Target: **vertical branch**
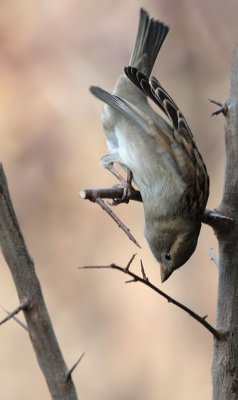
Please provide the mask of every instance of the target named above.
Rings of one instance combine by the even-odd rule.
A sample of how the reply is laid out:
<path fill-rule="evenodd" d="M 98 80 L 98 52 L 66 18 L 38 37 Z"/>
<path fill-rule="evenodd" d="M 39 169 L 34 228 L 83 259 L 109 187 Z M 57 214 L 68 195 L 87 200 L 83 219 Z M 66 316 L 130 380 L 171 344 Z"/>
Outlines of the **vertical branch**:
<path fill-rule="evenodd" d="M 6 179 L 2 165 L 0 165 L 0 243 L 2 252 L 11 272 L 25 317 L 31 341 L 39 364 L 47 382 L 53 400 L 77 400 L 77 397 L 74 385 L 71 379 L 68 375 L 68 371 L 57 341 L 47 309 L 44 300 L 39 281 L 36 275 L 33 261 L 29 254 L 15 214 L 9 193 Z"/>
<path fill-rule="evenodd" d="M 238 399 L 238 248 L 237 244 L 238 232 L 238 48 L 236 48 L 233 55 L 230 91 L 229 97 L 226 103 L 228 111 L 225 120 L 225 145 L 226 149 L 225 172 L 225 178 L 223 198 L 219 210 L 226 215 L 232 217 L 234 221 L 230 228 L 216 231 L 219 244 L 219 279 L 217 309 L 217 330 L 226 333 L 226 340 L 220 341 L 214 339 L 214 354 L 212 370 L 213 384 L 213 400 L 225 400 Z"/>

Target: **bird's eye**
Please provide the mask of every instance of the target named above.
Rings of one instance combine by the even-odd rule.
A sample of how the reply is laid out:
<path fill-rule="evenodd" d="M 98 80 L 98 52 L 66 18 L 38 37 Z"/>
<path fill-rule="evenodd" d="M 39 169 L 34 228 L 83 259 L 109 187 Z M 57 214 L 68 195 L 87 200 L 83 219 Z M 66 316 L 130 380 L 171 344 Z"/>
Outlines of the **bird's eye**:
<path fill-rule="evenodd" d="M 165 255 L 165 259 L 168 261 L 172 260 L 171 259 L 171 257 L 169 253 L 166 253 Z"/>

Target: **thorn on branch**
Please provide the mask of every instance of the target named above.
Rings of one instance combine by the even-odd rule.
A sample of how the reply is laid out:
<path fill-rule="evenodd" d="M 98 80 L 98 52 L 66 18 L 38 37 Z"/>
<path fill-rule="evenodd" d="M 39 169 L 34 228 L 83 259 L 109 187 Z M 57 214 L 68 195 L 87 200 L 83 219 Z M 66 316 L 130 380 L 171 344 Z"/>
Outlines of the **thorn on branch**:
<path fill-rule="evenodd" d="M 2 308 L 5 313 L 8 314 L 4 319 L 0 321 L 0 325 L 2 325 L 6 322 L 11 319 L 13 319 L 22 327 L 26 330 L 28 331 L 28 330 L 27 326 L 16 317 L 17 314 L 24 309 L 25 309 L 29 306 L 29 302 L 27 299 L 26 301 L 22 303 L 11 312 L 10 312 L 3 307 Z"/>
<path fill-rule="evenodd" d="M 69 370 L 67 373 L 66 378 L 67 381 L 71 379 L 73 371 L 74 371 L 81 361 L 85 354 L 85 353 L 84 351 L 76 362 Z"/>
<path fill-rule="evenodd" d="M 137 253 L 133 254 L 131 258 L 125 268 L 125 272 L 128 272 L 131 265 L 137 254 L 135 254 Z"/>
<path fill-rule="evenodd" d="M 210 114 L 210 116 L 215 116 L 220 114 L 221 113 L 225 116 L 227 115 L 228 111 L 228 106 L 226 102 L 219 102 L 212 99 L 209 99 L 210 102 L 220 107 L 215 111 Z"/>
<path fill-rule="evenodd" d="M 140 260 L 141 270 L 142 275 L 143 279 L 144 280 L 148 282 L 149 282 L 149 280 L 145 272 L 145 271 L 142 260 Z"/>
<path fill-rule="evenodd" d="M 138 279 L 135 278 L 125 281 L 125 284 L 130 283 L 134 283 L 138 281 L 136 280 Z"/>

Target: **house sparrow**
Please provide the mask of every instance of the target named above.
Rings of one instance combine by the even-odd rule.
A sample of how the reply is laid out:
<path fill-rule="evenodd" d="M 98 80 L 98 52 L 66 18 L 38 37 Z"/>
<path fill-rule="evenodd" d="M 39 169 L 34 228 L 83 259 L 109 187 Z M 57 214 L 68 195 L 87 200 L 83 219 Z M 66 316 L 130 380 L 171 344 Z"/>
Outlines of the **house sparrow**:
<path fill-rule="evenodd" d="M 163 283 L 176 269 L 180 267 L 190 258 L 196 247 L 201 225 L 202 218 L 209 194 L 209 179 L 205 165 L 195 143 L 194 138 L 183 115 L 175 103 L 155 78 L 150 75 L 158 53 L 170 28 L 149 16 L 145 10 L 141 9 L 138 31 L 135 45 L 129 65 L 118 79 L 112 94 L 93 86 L 89 89 L 95 96 L 106 103 L 102 115 L 102 122 L 107 140 L 108 153 L 102 157 L 102 163 L 105 168 L 112 169 L 113 163 L 117 162 L 131 174 L 133 180 L 139 189 L 143 200 L 145 223 L 144 233 L 151 250 L 161 267 L 161 279 Z M 167 117 L 168 123 L 148 104 L 149 97 Z"/>

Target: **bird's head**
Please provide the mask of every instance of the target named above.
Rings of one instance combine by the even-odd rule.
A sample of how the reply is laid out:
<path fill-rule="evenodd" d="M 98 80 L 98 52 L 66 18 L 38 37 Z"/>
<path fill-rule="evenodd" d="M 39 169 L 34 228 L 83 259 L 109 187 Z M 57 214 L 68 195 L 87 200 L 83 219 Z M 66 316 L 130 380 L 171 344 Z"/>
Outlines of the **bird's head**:
<path fill-rule="evenodd" d="M 156 219 L 146 222 L 145 231 L 145 235 L 152 253 L 160 264 L 161 268 L 161 281 L 163 282 L 168 279 L 171 274 L 188 260 L 195 250 L 202 222 L 185 219 L 175 217 L 175 218 L 160 219 L 156 220 Z"/>

